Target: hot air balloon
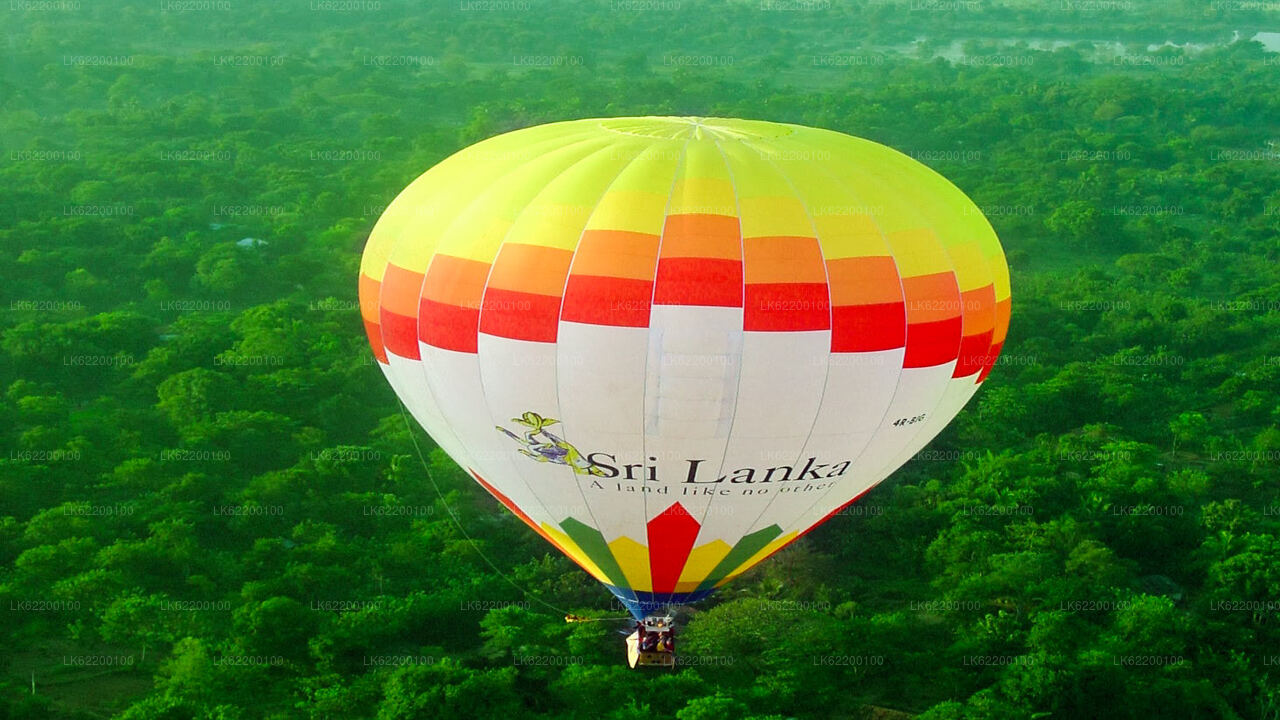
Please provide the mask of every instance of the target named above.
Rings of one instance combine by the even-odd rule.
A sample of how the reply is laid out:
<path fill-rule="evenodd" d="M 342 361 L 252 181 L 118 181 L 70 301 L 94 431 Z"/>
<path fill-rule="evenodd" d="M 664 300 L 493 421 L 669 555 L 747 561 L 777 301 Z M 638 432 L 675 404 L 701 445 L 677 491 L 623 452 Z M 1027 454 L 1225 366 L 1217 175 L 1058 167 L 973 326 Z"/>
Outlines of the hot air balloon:
<path fill-rule="evenodd" d="M 1010 313 L 1009 273 L 999 241 L 978 207 L 943 177 L 893 148 L 832 131 L 772 122 L 699 117 L 631 117 L 558 122 L 506 133 L 461 150 L 421 175 L 390 204 L 367 239 L 359 279 L 360 304 L 372 351 L 399 398 L 440 447 L 506 508 L 616 595 L 638 621 L 664 607 L 698 601 L 829 518 L 890 475 L 943 429 L 988 376 L 1004 341 Z"/>

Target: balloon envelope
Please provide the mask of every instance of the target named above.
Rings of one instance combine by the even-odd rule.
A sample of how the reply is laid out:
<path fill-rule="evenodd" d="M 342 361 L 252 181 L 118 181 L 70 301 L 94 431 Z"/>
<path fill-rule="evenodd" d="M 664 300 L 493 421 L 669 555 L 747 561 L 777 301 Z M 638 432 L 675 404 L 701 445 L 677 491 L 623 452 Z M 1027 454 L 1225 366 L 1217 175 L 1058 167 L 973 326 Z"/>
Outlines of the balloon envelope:
<path fill-rule="evenodd" d="M 710 593 L 851 503 L 912 457 L 956 415 L 991 370 L 1005 337 L 1011 307 L 1008 272 L 1001 246 L 981 211 L 951 183 L 915 160 L 882 145 L 834 132 L 786 124 L 719 118 L 643 117 L 566 121 L 507 133 L 462 150 L 419 177 L 393 201 L 370 234 L 360 270 L 361 307 L 371 346 L 396 393 L 437 443 L 508 509 L 615 593 L 638 617 L 666 603 L 692 602 Z"/>

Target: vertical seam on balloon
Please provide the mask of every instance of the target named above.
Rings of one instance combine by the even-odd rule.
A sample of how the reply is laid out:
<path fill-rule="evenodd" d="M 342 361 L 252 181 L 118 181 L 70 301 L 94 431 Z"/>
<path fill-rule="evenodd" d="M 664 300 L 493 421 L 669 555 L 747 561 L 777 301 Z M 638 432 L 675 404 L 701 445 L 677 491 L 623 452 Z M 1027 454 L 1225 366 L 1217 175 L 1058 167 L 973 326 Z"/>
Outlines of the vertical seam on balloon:
<path fill-rule="evenodd" d="M 432 383 L 431 375 L 428 371 L 426 360 L 420 349 L 419 376 L 422 381 L 423 391 L 427 394 L 434 405 L 439 409 L 439 403 L 436 398 L 436 393 Z M 568 138 L 552 136 L 541 141 L 537 145 L 550 145 L 554 147 L 556 142 L 561 143 L 556 149 L 571 147 L 576 144 L 589 141 L 590 134 L 583 132 L 568 136 Z M 449 224 L 440 232 L 436 244 L 436 248 L 448 232 L 471 207 L 480 201 L 480 197 L 472 197 L 461 210 L 450 219 Z M 453 436 L 464 457 L 469 463 L 480 467 L 480 463 L 477 458 L 472 456 L 472 448 L 468 448 L 468 443 L 451 428 L 447 428 Z M 419 308 L 430 269 L 438 255 L 434 247 L 428 261 L 427 266 L 424 270 L 422 281 L 417 292 Z M 493 180 L 494 184 L 508 177 L 519 169 L 523 164 L 501 170 Z M 421 334 L 421 315 L 420 311 L 414 315 L 415 341 L 422 345 L 420 340 Z M 537 495 L 533 493 L 531 488 L 528 488 L 530 493 L 539 504 L 543 506 L 543 515 L 549 517 L 545 505 Z M 498 473 L 489 473 L 485 470 L 485 475 L 491 478 L 490 482 L 497 482 Z M 476 146 L 471 146 L 459 152 L 459 154 L 467 151 Z M 566 139 L 572 140 L 569 144 L 563 144 Z M 441 410 L 440 414 L 443 419 L 445 414 Z M 392 256 L 389 250 L 388 259 Z M 396 243 L 401 239 L 398 235 Z M 582 138 L 574 141 L 573 138 Z M 440 441 L 436 440 L 438 447 Z M 472 468 L 467 468 L 469 472 Z"/>
<path fill-rule="evenodd" d="M 494 261 L 490 263 L 481 295 L 480 306 L 478 310 L 476 327 L 477 339 L 476 367 L 480 388 L 480 399 L 490 422 L 496 424 L 497 419 L 492 410 L 485 388 L 483 366 L 480 361 L 480 346 L 479 342 L 485 304 L 493 271 L 497 260 L 523 215 L 531 208 L 546 189 L 543 185 L 517 212 L 511 224 L 503 235 L 494 254 Z M 525 486 L 531 496 L 543 507 L 544 514 L 559 530 L 561 520 L 550 512 L 547 504 L 519 470 L 514 458 L 504 453 L 503 456 L 516 478 Z M 606 149 L 606 144 L 572 161 L 558 170 L 551 181 L 560 177 L 569 170 Z M 587 135 L 583 142 L 591 142 L 591 136 Z"/>
<path fill-rule="evenodd" d="M 894 259 L 895 268 L 904 305 L 903 331 L 904 343 L 903 349 L 905 362 L 905 342 L 907 327 L 907 321 L 905 311 L 906 295 L 901 273 L 898 268 L 896 257 L 884 231 L 874 214 L 868 212 L 868 217 L 876 229 L 890 258 Z M 850 469 L 857 468 L 858 459 L 871 447 L 871 441 L 882 427 L 901 385 L 905 367 L 900 367 L 895 382 L 894 390 L 885 406 L 880 420 L 872 431 L 867 444 L 858 454 L 850 459 Z M 815 165 L 815 170 L 824 174 L 835 184 L 841 187 L 845 194 L 857 201 L 861 197 L 850 184 L 834 173 Z M 836 487 L 833 486 L 813 500 L 811 504 L 796 515 L 793 522 L 800 522 Z M 794 138 L 797 143 L 811 149 L 819 149 L 800 138 Z M 754 529 L 763 515 L 763 511 L 749 529 Z M 795 526 L 796 538 L 800 537 L 801 529 Z M 784 534 L 789 531 L 787 526 L 781 526 Z M 849 137 L 833 133 L 838 137 Z"/>
<path fill-rule="evenodd" d="M 997 234 L 989 220 L 976 205 L 970 197 L 961 190 L 945 176 L 927 165 L 917 162 L 913 169 L 922 169 L 924 174 L 944 183 L 955 190 L 967 203 L 978 210 L 977 217 L 993 241 L 992 246 L 1002 261 L 1005 256 Z M 992 259 L 982 250 L 984 245 L 980 232 L 972 241 L 979 249 L 979 255 L 989 272 L 993 293 L 993 302 L 998 303 L 999 299 L 995 292 L 996 277 L 1000 268 L 996 265 L 992 265 Z M 993 325 L 993 342 L 988 344 L 988 353 L 994 342 L 995 319 L 998 314 L 994 304 L 992 308 Z M 963 318 L 963 298 L 962 300 L 961 313 Z M 975 379 L 974 385 L 981 385 Z M 1004 271 L 1007 273 L 1007 262 Z"/>
<path fill-rule="evenodd" d="M 534 194 L 526 204 L 517 211 L 510 227 L 499 242 L 486 277 L 477 314 L 477 351 L 475 355 L 476 370 L 480 392 L 480 401 L 483 411 L 489 418 L 489 423 L 495 423 L 494 415 L 489 406 L 489 400 L 485 391 L 483 368 L 480 362 L 479 331 L 484 308 L 484 300 L 496 261 L 521 216 L 529 209 L 545 189 L 545 187 Z M 533 486 L 527 481 L 510 455 L 505 453 L 501 455 L 502 461 L 512 472 L 513 482 L 517 481 L 525 487 L 528 494 L 542 509 L 542 515 L 559 528 L 559 520 L 549 512 L 547 504 Z M 569 162 L 567 166 L 561 167 L 554 177 L 558 177 L 568 169 L 604 150 L 608 146 L 603 145 Z M 590 135 L 584 133 L 583 140 L 569 143 L 556 150 L 569 148 L 582 143 L 594 143 Z M 527 165 L 523 163 L 512 172 Z M 570 557 L 570 560 L 577 564 L 577 559 Z M 509 177 L 511 173 L 507 173 L 502 177 Z M 490 474 L 496 478 L 497 474 Z M 424 272 L 424 285 L 426 276 Z"/>
<path fill-rule="evenodd" d="M 964 385 L 966 378 L 959 378 L 951 377 L 944 387 L 941 399 L 945 399 L 953 387 L 961 387 L 969 393 L 956 408 L 954 413 L 945 423 L 938 427 L 935 433 L 926 440 L 926 445 L 950 425 L 951 421 L 958 415 L 976 394 L 980 386 L 975 380 L 971 383 Z M 961 328 L 961 335 L 958 347 L 963 348 L 964 336 L 964 328 L 966 324 L 964 306 L 964 291 L 960 289 L 957 270 L 959 269 L 955 264 L 955 256 L 940 242 L 948 258 L 952 260 L 952 269 L 957 278 L 957 290 L 960 298 Z M 893 456 L 884 467 L 893 467 L 893 472 L 909 461 L 913 453 L 902 459 L 902 453 Z M 910 447 L 930 426 L 928 420 L 919 427 L 904 447 Z M 990 272 L 991 266 L 985 255 L 978 252 L 983 264 L 988 270 L 994 294 L 994 273 Z M 923 166 L 939 179 L 950 185 L 950 181 L 926 166 Z M 964 195 L 964 201 L 974 206 L 971 199 Z M 994 321 L 995 309 L 994 303 L 990 309 Z M 968 241 L 978 246 L 977 239 Z M 957 353 L 956 364 L 958 365 L 961 359 Z M 963 196 L 963 192 L 956 188 L 956 192 Z M 991 228 L 991 235 L 995 236 L 994 230 Z M 989 222 L 986 227 L 990 228 Z M 937 419 L 935 415 L 932 419 Z"/>
<path fill-rule="evenodd" d="M 801 204 L 818 248 L 827 282 L 828 298 L 828 317 L 829 323 L 827 349 L 827 365 L 824 375 L 822 387 L 807 436 L 798 451 L 802 457 L 812 438 L 817 422 L 822 410 L 822 404 L 830 377 L 831 351 L 831 335 L 834 331 L 834 322 L 831 298 L 830 276 L 826 264 L 826 258 L 821 246 L 821 241 L 816 224 L 806 202 L 799 190 L 782 169 L 752 145 L 755 151 L 761 154 L 761 158 L 771 166 L 777 174 L 791 189 Z M 779 497 L 779 493 L 773 493 L 764 506 L 748 526 L 748 532 L 765 516 L 775 500 Z M 712 503 L 708 503 L 707 510 L 704 514 L 704 521 Z M 744 289 L 745 287 L 745 254 L 744 256 Z M 724 471 L 724 460 L 722 460 L 720 471 Z M 792 466 L 798 464 L 799 456 Z M 744 141 L 743 145 L 751 145 Z M 711 502 L 716 501 L 714 495 Z M 785 530 L 778 537 L 785 534 Z"/>
<path fill-rule="evenodd" d="M 401 225 L 394 238 L 392 238 L 386 250 L 386 262 L 383 268 L 382 280 L 379 286 L 378 307 L 379 321 L 380 325 L 382 321 L 381 315 L 383 306 L 382 299 L 386 286 L 386 268 L 391 266 L 397 246 L 405 239 L 406 229 L 409 223 L 407 221 Z M 394 393 L 399 397 L 401 387 L 405 386 L 405 381 L 412 378 L 399 378 L 401 373 L 392 364 L 390 359 L 393 353 L 386 349 L 384 344 L 384 352 L 388 358 L 386 375 Z M 469 454 L 465 445 L 453 430 L 446 423 L 442 423 L 449 435 L 451 440 L 455 441 L 455 446 L 461 450 L 465 460 L 470 460 Z M 415 312 L 413 318 L 415 338 L 416 343 L 419 332 L 418 327 L 420 320 L 420 313 Z M 429 170 L 414 181 L 397 195 L 397 199 L 407 191 L 431 170 Z M 421 352 L 419 352 L 419 374 L 425 376 L 425 364 L 422 360 Z M 425 384 L 424 392 L 431 397 L 432 403 L 438 405 L 430 388 L 429 384 Z M 456 157 L 472 149 L 467 147 L 450 157 Z M 432 255 L 428 260 L 428 270 L 435 254 L 433 249 Z M 417 296 L 421 298 L 422 288 L 421 282 L 417 292 Z M 440 442 L 437 438 L 432 437 L 433 442 L 440 448 Z M 426 430 L 420 418 L 415 416 L 415 420 Z M 449 157 L 439 163 L 435 167 L 445 163 Z M 424 269 L 423 278 L 425 284 L 426 269 Z M 409 413 L 413 414 L 414 408 L 410 408 Z M 407 398 L 404 404 L 408 407 Z M 398 378 L 402 382 L 396 382 Z M 396 203 L 394 198 L 392 204 Z"/>
<path fill-rule="evenodd" d="M 951 273 L 956 285 L 957 297 L 961 305 L 960 310 L 961 330 L 959 339 L 957 340 L 955 365 L 959 363 L 959 349 L 963 344 L 963 331 L 964 325 L 963 302 L 963 295 L 960 287 L 958 275 L 958 268 L 955 257 L 947 244 L 943 242 L 939 235 L 936 242 L 945 255 L 950 265 Z M 875 474 L 879 474 L 885 470 L 885 468 L 890 468 L 881 482 L 903 465 L 908 462 L 914 453 L 910 453 L 903 459 L 898 459 L 902 457 L 902 450 L 899 453 L 894 455 L 883 465 L 878 468 Z M 950 182 L 926 166 L 903 155 L 902 159 L 906 160 L 906 164 L 899 160 L 909 170 L 918 172 L 918 167 L 923 167 L 940 179 L 945 183 L 954 187 Z M 930 424 L 927 420 L 919 424 L 915 431 L 911 433 L 902 446 L 904 449 L 912 446 Z M 933 406 L 935 411 L 938 407 L 936 403 L 942 400 L 946 397 L 948 391 L 953 385 L 956 379 L 948 376 Z M 925 213 L 919 216 L 924 220 L 929 221 L 927 227 L 937 236 L 937 232 L 932 229 L 938 226 Z M 926 444 L 950 424 L 950 418 L 948 422 L 938 427 L 934 435 L 930 437 L 926 440 Z M 873 173 L 873 177 L 882 178 L 885 176 L 877 173 Z M 933 415 L 933 409 L 929 413 Z M 960 192 L 957 187 L 956 192 Z M 956 410 L 958 415 L 959 409 Z"/>
<path fill-rule="evenodd" d="M 666 235 L 670 209 L 676 186 L 679 181 L 681 172 L 687 162 L 688 150 L 692 137 L 688 137 L 682 146 L 668 194 L 667 201 L 663 211 L 663 224 L 660 232 L 654 267 L 654 275 L 651 291 L 648 328 L 649 340 L 646 344 L 643 393 L 642 394 L 642 463 L 648 464 L 647 437 L 649 358 L 649 345 L 652 341 L 653 331 L 652 327 L 654 304 L 658 281 L 657 276 L 662 257 L 661 252 L 663 240 Z M 644 543 L 649 560 L 648 566 L 643 571 L 648 574 L 651 598 L 657 599 L 657 595 L 653 584 L 652 561 L 652 550 L 647 532 L 649 520 L 647 501 L 648 493 L 641 492 L 645 532 Z"/>
<path fill-rule="evenodd" d="M 740 246 L 740 255 L 742 266 L 742 326 L 741 330 L 742 340 L 742 349 L 739 353 L 736 364 L 735 390 L 729 425 L 726 433 L 724 449 L 717 472 L 723 469 L 733 437 L 733 429 L 736 423 L 736 415 L 742 390 L 742 359 L 745 352 L 746 331 L 745 326 L 746 305 L 745 252 L 745 242 L 742 224 L 742 209 L 732 165 L 716 137 L 711 135 L 712 143 L 725 166 L 734 200 Z M 698 533 L 695 537 L 693 548 L 698 547 L 697 540 L 701 535 L 703 522 L 716 498 L 714 494 L 708 502 L 703 515 L 699 522 Z"/>
<path fill-rule="evenodd" d="M 995 345 L 995 332 L 999 317 L 998 306 L 1000 300 L 996 291 L 996 277 L 999 270 L 999 265 L 993 265 L 993 259 L 983 252 L 981 256 L 991 272 L 993 295 L 993 304 L 992 309 L 993 321 L 992 325 L 993 331 L 992 340 L 988 344 L 985 355 L 990 355 Z M 1005 272 L 1008 272 L 1007 262 L 998 236 L 989 220 L 983 214 L 980 218 L 994 240 L 999 262 L 1003 262 Z M 975 376 L 974 383 L 975 387 L 980 387 L 982 383 L 977 378 L 982 375 L 981 369 Z M 1007 341 L 1007 326 L 1005 327 L 1006 337 L 1001 340 L 1002 344 Z M 1012 307 L 1012 293 L 1010 284 L 1010 307 Z"/>
<path fill-rule="evenodd" d="M 433 405 L 438 409 L 439 405 L 434 389 L 432 388 L 430 376 L 427 371 L 426 362 L 420 351 L 418 375 L 422 382 L 420 386 Z M 472 455 L 466 443 L 446 422 L 442 424 L 452 440 L 455 447 L 461 451 L 464 460 L 471 464 L 480 465 Z M 399 243 L 405 238 L 407 222 L 392 240 L 387 250 L 387 266 L 391 265 L 391 259 L 395 254 L 395 250 Z M 427 266 L 424 270 L 423 277 L 417 292 L 418 303 L 420 308 L 422 294 L 425 287 L 426 278 L 437 255 L 433 246 L 431 255 L 428 259 Z M 391 365 L 388 358 L 388 381 L 395 393 L 399 396 L 401 387 L 405 384 L 392 381 L 398 374 Z M 415 342 L 419 342 L 421 317 L 420 312 L 415 312 L 413 319 L 414 323 Z M 477 146 L 473 145 L 463 149 L 447 158 L 435 167 L 442 165 L 453 159 L 459 158 Z M 456 222 L 457 218 L 466 212 L 478 198 L 472 198 L 450 221 L 450 227 Z M 541 141 L 537 144 L 550 144 L 558 140 L 563 141 L 563 138 L 550 137 Z M 514 169 L 508 168 L 499 173 L 495 179 L 500 179 L 511 174 Z M 381 315 L 381 304 L 382 290 L 385 286 L 385 282 L 380 284 L 379 297 L 379 315 Z M 590 137 L 585 133 L 580 133 L 569 137 Z M 438 439 L 433 436 L 433 440 L 437 446 L 443 448 Z M 426 430 L 420 419 L 415 416 L 415 420 Z M 412 385 L 412 378 L 404 378 Z M 446 232 L 441 232 L 439 237 L 443 238 Z M 444 414 L 441 410 L 439 414 L 444 420 Z M 416 178 L 409 187 L 416 183 Z M 383 272 L 385 281 L 385 266 Z M 410 411 L 411 415 L 413 411 L 411 407 Z M 428 173 L 424 173 L 420 178 Z"/>
<path fill-rule="evenodd" d="M 612 180 L 606 184 L 588 214 L 573 250 L 562 287 L 560 299 L 560 306 L 557 316 L 557 324 L 563 322 L 560 318 L 563 312 L 564 300 L 573 265 L 592 217 L 598 208 L 600 202 L 622 175 L 639 160 L 650 145 L 640 145 L 636 155 L 624 163 Z M 578 490 L 584 506 L 594 528 L 599 531 L 599 524 L 595 517 L 585 493 L 576 475 L 570 470 L 570 479 Z M 564 417 L 560 410 L 559 387 L 560 381 L 558 355 L 560 344 L 560 336 L 558 328 L 555 346 L 557 350 L 556 361 L 553 372 L 555 378 L 554 389 L 556 400 L 556 411 L 558 417 Z M 608 547 L 609 541 L 601 534 L 605 547 L 605 551 L 612 554 L 612 549 Z M 616 583 L 628 583 L 624 573 L 622 578 L 610 578 Z M 571 437 L 565 420 L 560 420 L 565 430 L 565 437 Z"/>
<path fill-rule="evenodd" d="M 871 437 L 867 445 L 857 457 L 853 458 L 851 468 L 856 468 L 859 460 L 872 446 L 877 435 L 880 435 L 884 429 L 884 423 L 889 411 L 893 406 L 893 402 L 896 398 L 900 389 L 903 387 L 902 380 L 907 368 L 904 365 L 900 374 L 893 393 L 877 428 L 872 432 Z M 819 507 L 837 486 L 833 486 L 814 499 L 813 503 L 801 514 L 797 518 L 798 521 L 804 520 L 813 510 L 815 507 Z M 868 490 L 877 486 L 886 480 L 889 474 L 890 474 L 903 464 L 900 463 L 878 480 L 877 480 L 865 489 Z M 938 247 L 942 249 L 951 263 L 953 277 L 954 275 L 955 265 L 950 253 L 939 239 L 937 242 Z M 917 429 L 917 433 L 913 433 L 903 444 L 904 448 L 910 445 L 918 433 Z M 867 172 L 873 179 L 879 179 L 883 177 L 878 174 Z M 906 315 L 904 311 L 904 330 L 909 330 Z M 808 528 L 795 528 L 798 533 L 806 532 Z M 866 143 L 870 142 L 857 138 L 850 137 L 852 140 Z M 883 470 L 884 465 L 875 472 L 870 475 L 874 476 Z M 906 302 L 905 286 L 903 292 L 904 306 Z M 943 390 L 939 397 L 945 393 L 946 386 L 944 385 Z M 904 364 L 906 357 L 904 344 L 904 354 L 903 358 Z M 900 285 L 902 282 L 902 276 L 899 272 Z M 893 150 L 884 146 L 878 146 L 888 150 Z M 889 250 L 892 255 L 892 248 L 890 245 Z M 910 160 L 906 155 L 902 156 Z M 839 178 L 833 178 L 839 182 Z M 957 292 L 959 286 L 957 281 Z M 948 378 L 948 385 L 950 382 L 950 378 Z M 887 238 L 885 243 L 888 245 Z M 897 456 L 891 456 L 896 458 Z"/>

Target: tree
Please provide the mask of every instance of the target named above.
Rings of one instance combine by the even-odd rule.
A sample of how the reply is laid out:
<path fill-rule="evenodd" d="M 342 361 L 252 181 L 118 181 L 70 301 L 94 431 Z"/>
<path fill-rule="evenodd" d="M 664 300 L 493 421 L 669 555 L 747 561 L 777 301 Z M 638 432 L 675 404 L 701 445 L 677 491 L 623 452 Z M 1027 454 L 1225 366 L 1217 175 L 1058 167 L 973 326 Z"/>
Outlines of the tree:
<path fill-rule="evenodd" d="M 1198 444 L 1206 434 L 1209 426 L 1208 421 L 1200 412 L 1182 412 L 1168 424 L 1173 437 L 1173 451 L 1177 451 L 1179 443 L 1190 444 Z"/>

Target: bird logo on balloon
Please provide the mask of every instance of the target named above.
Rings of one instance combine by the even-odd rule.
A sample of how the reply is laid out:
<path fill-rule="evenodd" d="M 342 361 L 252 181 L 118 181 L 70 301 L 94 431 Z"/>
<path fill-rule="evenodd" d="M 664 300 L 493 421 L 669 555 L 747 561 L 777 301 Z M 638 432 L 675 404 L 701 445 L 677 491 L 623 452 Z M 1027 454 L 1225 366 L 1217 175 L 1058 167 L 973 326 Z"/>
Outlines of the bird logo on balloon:
<path fill-rule="evenodd" d="M 539 462 L 558 464 L 568 466 L 575 474 L 584 475 L 604 476 L 605 472 L 585 458 L 573 445 L 545 428 L 560 423 L 557 419 L 544 417 L 537 413 L 528 411 L 518 418 L 512 418 L 512 422 L 525 426 L 523 433 L 518 434 L 499 425 L 494 427 L 523 446 L 518 451 L 522 454 Z"/>

